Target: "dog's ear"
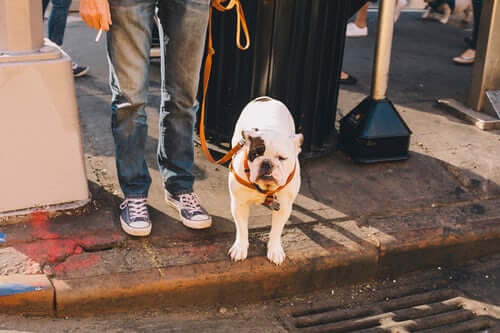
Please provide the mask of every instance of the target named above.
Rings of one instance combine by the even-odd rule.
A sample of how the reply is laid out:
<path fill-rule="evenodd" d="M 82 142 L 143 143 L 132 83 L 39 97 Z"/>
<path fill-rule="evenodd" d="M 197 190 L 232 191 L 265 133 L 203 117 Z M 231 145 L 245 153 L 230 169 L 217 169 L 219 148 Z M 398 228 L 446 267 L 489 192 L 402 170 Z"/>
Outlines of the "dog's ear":
<path fill-rule="evenodd" d="M 252 131 L 244 130 L 243 129 L 241 133 L 243 140 L 244 138 L 245 142 L 250 143 L 252 139 L 251 133 L 252 135 Z"/>
<path fill-rule="evenodd" d="M 254 138 L 258 136 L 259 136 L 258 129 L 254 128 L 255 129 L 247 130 L 242 130 L 242 134 L 241 132 L 242 137 L 246 142 L 251 143 Z"/>
<path fill-rule="evenodd" d="M 301 134 L 295 134 L 295 137 L 294 135 L 293 140 L 297 148 L 297 153 L 299 153 L 301 152 L 301 148 L 304 139 L 303 134 L 299 133 Z"/>

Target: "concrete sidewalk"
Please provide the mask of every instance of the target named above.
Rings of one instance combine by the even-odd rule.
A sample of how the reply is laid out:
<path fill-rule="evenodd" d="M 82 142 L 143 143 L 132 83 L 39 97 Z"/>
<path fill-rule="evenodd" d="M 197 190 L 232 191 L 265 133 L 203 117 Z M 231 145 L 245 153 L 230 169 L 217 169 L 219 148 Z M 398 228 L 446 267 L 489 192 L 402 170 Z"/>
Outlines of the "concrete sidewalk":
<path fill-rule="evenodd" d="M 226 254 L 234 238 L 234 228 L 229 209 L 226 168 L 210 164 L 196 148 L 196 190 L 214 218 L 214 226 L 208 231 L 190 231 L 180 223 L 176 213 L 165 204 L 155 155 L 158 131 L 159 65 L 155 60 L 151 67 L 151 85 L 148 112 L 149 135 L 147 146 L 147 160 L 153 180 L 150 196 L 150 211 L 153 223 L 153 235 L 144 239 L 129 238 L 119 229 L 118 206 L 122 197 L 116 178 L 110 122 L 109 103 L 110 99 L 103 40 L 97 46 L 93 41 L 96 33 L 79 22 L 69 23 L 65 48 L 77 62 L 91 65 L 90 75 L 76 81 L 89 183 L 93 196 L 93 203 L 85 215 L 50 218 L 43 212 L 31 215 L 28 222 L 0 226 L 0 307 L 6 312 L 48 313 L 60 316 L 107 311 L 126 310 L 161 304 L 178 305 L 232 303 L 295 294 L 435 265 L 454 265 L 466 259 L 500 252 L 500 131 L 483 132 L 450 116 L 436 107 L 433 101 L 439 97 L 465 98 L 472 68 L 454 66 L 450 59 L 462 50 L 464 33 L 455 27 L 420 21 L 417 13 L 404 13 L 397 24 L 389 95 L 412 130 L 411 157 L 408 162 L 362 166 L 354 163 L 339 152 L 324 158 L 303 162 L 303 185 L 292 216 L 283 236 L 287 259 L 281 267 L 274 266 L 264 257 L 271 212 L 259 207 L 252 212 L 249 257 L 245 262 L 232 263 Z M 369 90 L 376 18 L 371 14 L 369 18 L 370 37 L 347 41 L 344 69 L 358 77 L 360 85 L 340 91 L 339 113 L 345 114 L 364 98 Z"/>

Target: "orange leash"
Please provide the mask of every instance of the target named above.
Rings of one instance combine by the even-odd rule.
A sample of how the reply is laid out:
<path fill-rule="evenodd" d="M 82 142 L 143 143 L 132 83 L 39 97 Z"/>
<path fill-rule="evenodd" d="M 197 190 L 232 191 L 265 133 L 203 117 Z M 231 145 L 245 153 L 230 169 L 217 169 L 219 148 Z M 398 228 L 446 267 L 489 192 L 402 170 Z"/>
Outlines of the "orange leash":
<path fill-rule="evenodd" d="M 212 156 L 207 146 L 205 132 L 205 118 L 206 96 L 211 72 L 212 62 L 212 58 L 215 53 L 213 46 L 212 31 L 212 7 L 222 12 L 234 9 L 236 10 L 237 19 L 236 34 L 236 45 L 241 50 L 247 50 L 250 45 L 250 39 L 247 25 L 242 6 L 239 0 L 211 0 L 210 10 L 209 10 L 208 33 L 207 53 L 204 66 L 203 85 L 203 96 L 201 109 L 200 128 L 200 140 L 202 148 L 208 160 L 213 163 L 222 164 L 230 160 L 235 153 L 243 146 L 243 142 L 239 143 L 228 152 L 225 156 L 218 160 L 215 160 Z M 243 47 L 241 43 L 241 30 L 244 34 L 246 43 Z M 230 2 L 225 6 L 221 4 L 226 1 Z"/>

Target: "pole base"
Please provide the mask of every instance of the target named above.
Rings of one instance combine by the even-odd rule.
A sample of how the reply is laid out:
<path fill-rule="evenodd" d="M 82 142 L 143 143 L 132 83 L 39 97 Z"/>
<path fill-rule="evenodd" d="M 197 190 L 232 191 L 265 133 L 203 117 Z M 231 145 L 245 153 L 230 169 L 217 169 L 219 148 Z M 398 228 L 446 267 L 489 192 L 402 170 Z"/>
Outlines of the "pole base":
<path fill-rule="evenodd" d="M 74 81 L 70 58 L 59 49 L 59 56 L 53 59 L 47 60 L 40 54 L 41 59 L 30 58 L 29 61 L 21 61 L 16 57 L 9 57 L 13 62 L 0 62 L 0 163 L 1 167 L 0 178 L 0 215 L 40 207 L 59 207 L 63 204 L 88 201 L 89 195 L 80 130 L 78 108 L 75 93 Z"/>
<path fill-rule="evenodd" d="M 500 129 L 500 120 L 489 115 L 483 112 L 478 112 L 458 101 L 454 99 L 448 98 L 437 99 L 438 104 L 447 108 L 445 109 L 455 116 L 468 122 L 475 125 L 477 127 L 482 130 L 493 130 Z"/>
<path fill-rule="evenodd" d="M 346 153 L 355 161 L 362 163 L 370 163 L 396 161 L 405 160 L 409 158 L 409 147 L 411 131 L 399 114 L 392 103 L 388 99 L 380 100 L 375 100 L 371 97 L 367 97 L 355 108 L 350 113 L 340 120 L 340 147 Z"/>

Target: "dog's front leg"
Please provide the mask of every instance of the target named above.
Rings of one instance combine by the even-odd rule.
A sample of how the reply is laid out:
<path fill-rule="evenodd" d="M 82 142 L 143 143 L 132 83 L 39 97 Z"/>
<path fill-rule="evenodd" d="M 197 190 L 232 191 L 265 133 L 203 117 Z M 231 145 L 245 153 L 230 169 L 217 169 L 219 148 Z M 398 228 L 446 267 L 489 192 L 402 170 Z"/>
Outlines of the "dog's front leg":
<path fill-rule="evenodd" d="M 282 202 L 281 206 L 279 211 L 273 211 L 272 216 L 272 223 L 271 230 L 269 236 L 269 240 L 267 246 L 267 257 L 269 260 L 279 266 L 284 260 L 286 256 L 281 243 L 281 237 L 283 230 L 284 226 L 288 220 L 291 214 L 292 210 L 293 200 L 288 200 L 288 202 Z"/>
<path fill-rule="evenodd" d="M 239 202 L 233 198 L 231 200 L 231 211 L 235 222 L 236 232 L 236 238 L 234 243 L 230 249 L 228 253 L 232 259 L 232 260 L 237 261 L 246 259 L 249 244 L 248 241 L 248 224 L 249 212 L 250 208 L 248 203 Z"/>

